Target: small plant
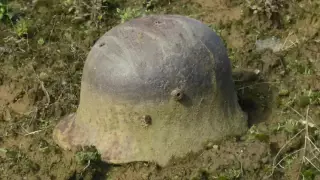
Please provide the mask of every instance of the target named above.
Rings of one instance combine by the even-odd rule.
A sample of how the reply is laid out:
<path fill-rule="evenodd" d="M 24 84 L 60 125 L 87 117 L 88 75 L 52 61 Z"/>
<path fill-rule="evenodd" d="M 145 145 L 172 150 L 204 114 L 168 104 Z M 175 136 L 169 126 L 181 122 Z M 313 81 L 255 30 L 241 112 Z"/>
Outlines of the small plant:
<path fill-rule="evenodd" d="M 142 15 L 142 11 L 139 9 L 137 9 L 129 7 L 127 8 L 126 8 L 122 10 L 118 8 L 117 9 L 117 13 L 119 14 L 121 21 L 121 23 L 123 23 L 131 19 L 138 17 Z"/>
<path fill-rule="evenodd" d="M 2 153 L 6 156 L 5 157 L 15 162 L 17 162 L 24 156 L 19 152 L 21 151 L 16 150 L 12 150 L 5 148 L 0 148 L 0 153 Z"/>
<path fill-rule="evenodd" d="M 309 115 L 309 106 L 307 106 L 306 114 L 305 116 L 301 114 L 296 110 L 290 107 L 297 115 L 299 115 L 301 119 L 298 120 L 299 126 L 299 131 L 284 144 L 280 149 L 274 158 L 272 167 L 272 171 L 268 177 L 272 176 L 276 169 L 281 168 L 283 169 L 282 162 L 286 166 L 290 166 L 295 161 L 300 161 L 300 165 L 299 176 L 303 179 L 314 179 L 314 176 L 320 173 L 319 158 L 320 150 L 317 143 L 317 140 L 319 129 L 317 125 L 313 123 L 311 118 Z M 283 151 L 289 148 L 292 148 L 292 144 L 293 140 L 300 137 L 304 137 L 303 142 L 300 148 L 292 152 L 283 154 L 282 150 Z M 294 125 L 297 126 L 296 122 Z M 281 156 L 284 155 L 284 157 Z"/>
<path fill-rule="evenodd" d="M 285 1 L 281 0 L 246 0 L 246 5 L 252 10 L 254 14 L 266 14 L 269 19 L 270 19 L 273 14 L 279 12 L 279 11 L 283 6 Z"/>
<path fill-rule="evenodd" d="M 15 24 L 14 30 L 16 34 L 20 37 L 21 37 L 28 34 L 28 31 L 29 25 L 27 21 L 28 20 L 22 19 L 21 20 L 20 19 L 16 25 Z"/>
<path fill-rule="evenodd" d="M 13 15 L 14 14 L 10 13 L 10 9 L 9 9 L 8 5 L 1 2 L 0 3 L 0 21 L 4 21 L 8 20 L 10 21 Z"/>
<path fill-rule="evenodd" d="M 319 175 L 320 174 L 318 170 L 317 172 L 317 169 L 315 169 L 312 167 L 308 168 L 304 168 L 304 169 L 301 174 L 304 180 L 314 180 L 316 175 Z"/>
<path fill-rule="evenodd" d="M 262 142 L 268 142 L 269 140 L 269 135 L 263 132 L 256 127 L 258 126 L 253 125 L 249 130 L 248 134 L 247 135 L 247 140 L 258 140 Z"/>
<path fill-rule="evenodd" d="M 320 105 L 320 92 L 308 90 L 304 90 L 302 94 L 296 101 L 298 105 L 302 108 L 304 108 L 308 106 L 309 105 Z"/>
<path fill-rule="evenodd" d="M 286 119 L 280 122 L 275 126 L 271 128 L 273 132 L 276 132 L 285 131 L 286 133 L 293 134 L 297 133 L 302 126 L 300 125 L 299 121 L 291 119 Z"/>
<path fill-rule="evenodd" d="M 320 105 L 320 92 L 316 91 L 318 92 L 312 92 L 309 94 L 310 100 L 310 104 L 315 105 Z"/>
<path fill-rule="evenodd" d="M 6 13 L 6 6 L 0 2 L 0 20 L 1 20 L 5 17 Z"/>
<path fill-rule="evenodd" d="M 237 169 L 231 168 L 232 169 L 227 169 L 222 173 L 221 173 L 217 179 L 220 180 L 227 180 L 236 179 L 240 179 L 242 174 L 242 170 L 241 169 Z"/>
<path fill-rule="evenodd" d="M 39 38 L 37 42 L 39 45 L 43 45 L 45 42 L 43 38 Z"/>
<path fill-rule="evenodd" d="M 76 154 L 76 157 L 77 161 L 81 163 L 82 164 L 87 164 L 89 165 L 90 163 L 97 162 L 101 161 L 101 156 L 99 152 L 97 151 L 95 147 L 89 146 L 91 147 L 83 147 L 85 148 L 80 151 L 79 150 Z"/>

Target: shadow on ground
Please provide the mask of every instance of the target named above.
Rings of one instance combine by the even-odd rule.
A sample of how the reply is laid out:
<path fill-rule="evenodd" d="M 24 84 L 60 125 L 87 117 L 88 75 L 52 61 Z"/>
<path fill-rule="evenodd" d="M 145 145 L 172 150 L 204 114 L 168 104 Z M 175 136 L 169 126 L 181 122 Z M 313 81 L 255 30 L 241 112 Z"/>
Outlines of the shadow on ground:
<path fill-rule="evenodd" d="M 273 93 L 269 83 L 265 83 L 264 77 L 261 77 L 253 72 L 244 70 L 242 71 L 238 71 L 233 74 L 235 80 L 236 88 L 238 96 L 238 101 L 243 111 L 245 111 L 248 115 L 248 124 L 250 128 L 252 125 L 267 121 L 271 114 L 272 105 L 273 99 Z"/>

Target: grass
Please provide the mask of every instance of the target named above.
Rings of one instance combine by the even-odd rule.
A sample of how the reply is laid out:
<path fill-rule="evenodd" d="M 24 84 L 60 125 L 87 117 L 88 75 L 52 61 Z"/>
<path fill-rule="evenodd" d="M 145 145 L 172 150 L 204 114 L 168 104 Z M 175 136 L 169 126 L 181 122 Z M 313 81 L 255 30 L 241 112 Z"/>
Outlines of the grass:
<path fill-rule="evenodd" d="M 6 6 L 2 3 L 0 1 L 0 20 L 1 20 L 7 15 L 6 10 L 7 12 Z"/>
<path fill-rule="evenodd" d="M 121 9 L 117 8 L 117 12 L 121 20 L 121 23 L 123 23 L 129 20 L 134 18 L 139 17 L 143 14 L 143 10 L 142 9 L 127 7 L 129 8 Z"/>
<path fill-rule="evenodd" d="M 319 147 L 315 144 L 314 139 L 316 135 L 319 139 L 319 127 L 313 123 L 309 116 L 309 107 L 307 107 L 306 114 L 305 116 L 301 115 L 296 109 L 291 108 L 293 112 L 299 115 L 301 119 L 297 121 L 295 125 L 299 132 L 292 137 L 283 145 L 274 158 L 272 167 L 272 171 L 269 177 L 271 177 L 277 168 L 285 169 L 289 166 L 282 166 L 283 162 L 287 161 L 291 162 L 293 159 L 301 159 L 297 161 L 300 165 L 299 172 L 298 180 L 301 176 L 303 180 L 304 179 L 309 179 L 316 174 L 320 174 L 320 161 L 319 157 L 320 151 Z M 303 147 L 292 152 L 284 155 L 282 151 L 289 146 L 292 141 L 296 138 L 300 138 L 298 137 L 303 136 Z M 285 156 L 279 160 L 279 156 L 280 156 L 281 154 Z M 290 162 L 289 165 L 293 165 Z"/>

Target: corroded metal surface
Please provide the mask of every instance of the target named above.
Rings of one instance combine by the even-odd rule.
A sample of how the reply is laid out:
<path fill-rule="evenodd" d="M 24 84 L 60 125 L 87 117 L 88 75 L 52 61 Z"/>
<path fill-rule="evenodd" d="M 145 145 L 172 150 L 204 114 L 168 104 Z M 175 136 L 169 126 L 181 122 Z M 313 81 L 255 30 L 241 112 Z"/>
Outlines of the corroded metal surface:
<path fill-rule="evenodd" d="M 205 142 L 212 140 L 218 140 L 231 135 L 239 135 L 246 131 L 247 125 L 246 115 L 242 112 L 238 104 L 231 73 L 231 65 L 225 48 L 220 38 L 209 27 L 194 19 L 176 15 L 158 15 L 138 18 L 117 26 L 110 30 L 96 42 L 89 54 L 84 67 L 81 85 L 80 105 L 75 115 L 63 118 L 54 131 L 54 139 L 63 149 L 71 149 L 76 146 L 95 145 L 102 155 L 103 160 L 112 163 L 123 163 L 135 161 L 154 161 L 161 165 L 166 165 L 173 156 L 181 157 L 192 151 L 199 151 Z"/>

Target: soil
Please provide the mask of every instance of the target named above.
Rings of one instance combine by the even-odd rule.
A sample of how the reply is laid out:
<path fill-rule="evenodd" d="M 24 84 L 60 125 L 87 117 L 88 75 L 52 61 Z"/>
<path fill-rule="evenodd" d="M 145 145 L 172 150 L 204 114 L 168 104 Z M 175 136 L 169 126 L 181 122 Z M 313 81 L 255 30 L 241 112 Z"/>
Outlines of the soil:
<path fill-rule="evenodd" d="M 244 1 L 240 0 L 151 0 L 151 6 L 147 6 L 143 0 L 106 0 L 102 1 L 48 0 L 14 0 L 10 1 L 0 0 L 0 169 L 0 179 L 6 180 L 63 179 L 108 179 L 112 180 L 171 179 L 218 180 L 233 179 L 263 179 L 286 180 L 305 179 L 312 180 L 320 179 L 320 163 L 319 159 L 320 133 L 318 127 L 320 122 L 320 3 L 316 0 L 305 0 L 295 1 L 273 0 Z M 61 117 L 76 111 L 79 102 L 80 84 L 83 65 L 87 55 L 96 40 L 108 30 L 121 22 L 141 15 L 144 9 L 148 9 L 147 13 L 180 14 L 199 19 L 214 29 L 224 39 L 234 70 L 234 77 L 241 107 L 248 113 L 250 128 L 246 135 L 215 144 L 210 144 L 200 152 L 191 153 L 186 157 L 172 160 L 168 166 L 160 167 L 152 163 L 140 162 L 118 165 L 108 164 L 100 161 L 93 152 L 82 156 L 61 149 L 52 141 L 52 130 Z M 267 48 L 257 48 L 257 40 L 267 40 L 272 45 Z"/>

